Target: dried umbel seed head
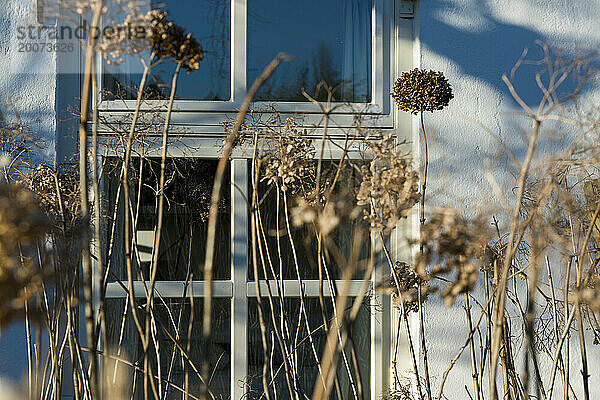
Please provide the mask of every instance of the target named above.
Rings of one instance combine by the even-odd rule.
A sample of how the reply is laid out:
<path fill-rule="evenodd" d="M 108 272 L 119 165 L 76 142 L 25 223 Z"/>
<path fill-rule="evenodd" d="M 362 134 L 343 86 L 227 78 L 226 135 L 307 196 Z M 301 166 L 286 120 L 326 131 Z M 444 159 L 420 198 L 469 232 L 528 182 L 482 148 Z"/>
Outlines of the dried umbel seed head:
<path fill-rule="evenodd" d="M 592 311 L 596 312 L 600 312 L 600 275 L 597 273 L 595 273 L 587 278 L 585 283 L 580 290 L 579 293 L 580 302 L 587 305 Z"/>
<path fill-rule="evenodd" d="M 190 72 L 199 68 L 199 63 L 203 58 L 203 51 L 202 47 L 197 40 L 193 37 L 191 33 L 186 33 L 184 28 L 177 25 L 168 19 L 166 11 L 161 10 L 154 10 L 149 13 L 150 19 L 150 27 L 152 31 L 151 48 L 155 53 L 157 58 L 173 58 L 176 62 L 181 63 L 183 68 Z"/>
<path fill-rule="evenodd" d="M 269 184 L 279 184 L 283 191 L 288 191 L 292 194 L 303 195 L 310 192 L 315 180 L 315 165 L 314 161 L 315 151 L 312 141 L 304 136 L 296 123 L 292 118 L 288 118 L 277 130 L 270 135 L 265 142 L 265 151 L 261 158 L 261 163 L 263 167 L 261 181 L 265 181 Z"/>
<path fill-rule="evenodd" d="M 98 44 L 98 48 L 107 63 L 118 65 L 124 61 L 123 56 L 127 55 L 131 56 L 140 53 L 148 48 L 150 44 L 150 38 L 148 34 L 149 20 L 149 15 L 130 14 L 126 16 L 122 23 L 114 23 L 104 29 Z"/>
<path fill-rule="evenodd" d="M 377 287 L 377 291 L 393 296 L 394 305 L 399 309 L 403 308 L 405 313 L 418 311 L 419 305 L 419 288 L 421 292 L 421 303 L 424 303 L 428 297 L 434 290 L 428 286 L 426 281 L 410 266 L 403 262 L 397 261 L 391 276 L 385 278 Z"/>
<path fill-rule="evenodd" d="M 368 144 L 374 157 L 367 166 L 362 167 L 362 180 L 357 197 L 357 205 L 365 206 L 364 216 L 371 224 L 371 232 L 393 229 L 401 218 L 406 218 L 412 207 L 420 200 L 419 189 L 419 178 L 417 173 L 411 168 L 410 163 L 405 154 L 403 154 L 391 136 L 385 136 Z"/>
<path fill-rule="evenodd" d="M 453 97 L 452 89 L 442 72 L 438 72 L 431 70 L 423 70 L 415 68 L 411 71 L 405 72 L 396 81 L 391 95 L 400 110 L 416 114 L 423 111 L 431 111 L 440 110 L 447 106 Z"/>
<path fill-rule="evenodd" d="M 180 64 L 188 73 L 199 68 L 199 64 L 203 57 L 203 49 L 198 41 L 182 27 L 169 20 L 167 12 L 163 10 L 153 10 L 143 15 L 128 15 L 122 23 L 111 26 L 107 28 L 100 44 L 99 48 L 108 63 L 118 64 L 124 61 L 123 56 L 138 54 L 149 48 L 154 52 L 157 59 L 171 59 Z"/>
<path fill-rule="evenodd" d="M 476 284 L 482 261 L 486 259 L 485 252 L 493 236 L 488 226 L 483 219 L 477 219 L 469 220 L 459 215 L 457 211 L 448 208 L 435 211 L 426 224 L 422 226 L 421 235 L 421 240 L 416 243 L 423 247 L 423 253 L 416 255 L 416 271 L 427 280 L 437 276 L 448 275 L 444 279 L 450 282 L 441 292 L 442 297 L 447 305 L 453 304 L 455 297 L 462 293 L 471 291 Z"/>

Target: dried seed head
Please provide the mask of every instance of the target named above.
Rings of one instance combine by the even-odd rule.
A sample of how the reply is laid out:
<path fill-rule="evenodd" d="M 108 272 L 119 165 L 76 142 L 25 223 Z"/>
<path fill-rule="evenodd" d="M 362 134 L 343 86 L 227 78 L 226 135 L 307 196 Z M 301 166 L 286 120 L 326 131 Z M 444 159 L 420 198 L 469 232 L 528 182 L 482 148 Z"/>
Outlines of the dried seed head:
<path fill-rule="evenodd" d="M 128 15 L 123 22 L 110 27 L 106 30 L 99 48 L 108 63 L 119 64 L 124 60 L 123 56 L 138 54 L 147 49 L 154 51 L 157 59 L 173 59 L 176 63 L 181 63 L 183 68 L 188 72 L 198 69 L 200 62 L 203 58 L 203 48 L 191 33 L 186 33 L 185 29 L 170 21 L 165 10 L 153 10 L 143 15 Z"/>
<path fill-rule="evenodd" d="M 393 275 L 385 278 L 377 287 L 377 291 L 387 294 L 391 294 L 393 297 L 394 304 L 399 310 L 403 307 L 405 313 L 418 311 L 419 303 L 419 288 L 421 292 L 421 303 L 425 302 L 430 294 L 435 290 L 428 286 L 426 280 L 421 277 L 411 266 L 403 262 L 397 261 L 394 267 Z"/>
<path fill-rule="evenodd" d="M 402 73 L 401 77 L 396 80 L 391 95 L 400 110 L 406 111 L 415 114 L 424 111 L 431 111 L 440 110 L 447 106 L 453 97 L 452 89 L 442 72 L 438 72 L 431 70 L 423 70 L 415 68 L 411 71 Z"/>
<path fill-rule="evenodd" d="M 199 63 L 203 58 L 203 51 L 202 47 L 196 39 L 182 27 L 169 20 L 166 12 L 162 10 L 154 10 L 149 12 L 150 18 L 150 25 L 152 32 L 151 47 L 156 54 L 157 58 L 172 58 L 178 63 L 182 63 L 182 67 L 189 72 L 198 69 Z"/>
<path fill-rule="evenodd" d="M 448 208 L 435 211 L 421 230 L 421 240 L 416 243 L 423 247 L 423 253 L 416 256 L 416 271 L 427 280 L 437 276 L 450 275 L 445 277 L 450 283 L 441 291 L 441 295 L 447 305 L 453 304 L 455 297 L 460 294 L 472 290 L 476 283 L 480 269 L 480 264 L 487 262 L 485 255 L 493 236 L 488 226 L 483 219 L 468 220 L 458 214 L 456 210 Z"/>
<path fill-rule="evenodd" d="M 288 118 L 282 126 L 265 141 L 265 151 L 261 158 L 261 163 L 264 169 L 261 180 L 271 184 L 279 183 L 282 189 L 296 195 L 308 195 L 314 185 L 315 177 L 315 165 L 314 161 L 315 151 L 312 141 L 304 136 L 296 123 L 292 118 Z"/>
<path fill-rule="evenodd" d="M 367 166 L 362 167 L 362 181 L 357 195 L 358 205 L 366 206 L 363 217 L 371 223 L 371 231 L 376 232 L 393 229 L 401 218 L 406 218 L 412 207 L 420 200 L 419 189 L 419 176 L 411 167 L 406 155 L 401 152 L 391 136 L 385 136 L 367 144 L 373 152 L 374 157 Z"/>

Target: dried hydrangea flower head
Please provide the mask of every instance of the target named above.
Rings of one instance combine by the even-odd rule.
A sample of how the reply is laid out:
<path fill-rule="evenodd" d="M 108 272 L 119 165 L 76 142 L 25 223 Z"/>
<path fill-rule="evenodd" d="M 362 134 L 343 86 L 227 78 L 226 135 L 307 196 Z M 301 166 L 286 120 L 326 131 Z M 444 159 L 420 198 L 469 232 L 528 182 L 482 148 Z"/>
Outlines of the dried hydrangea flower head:
<path fill-rule="evenodd" d="M 311 140 L 305 137 L 296 122 L 292 118 L 288 118 L 284 124 L 280 124 L 276 131 L 271 133 L 265 142 L 265 150 L 261 158 L 261 163 L 264 169 L 262 175 L 261 181 L 265 181 L 269 184 L 279 183 L 282 190 L 295 194 L 304 194 L 310 192 L 310 188 L 314 186 L 315 174 L 315 150 Z"/>
<path fill-rule="evenodd" d="M 400 110 L 416 114 L 420 112 L 440 110 L 447 106 L 453 97 L 452 89 L 442 72 L 438 72 L 431 70 L 422 70 L 416 68 L 410 71 L 404 73 L 396 80 L 391 95 Z"/>
<path fill-rule="evenodd" d="M 373 156 L 368 165 L 362 167 L 362 181 L 357 196 L 357 204 L 364 206 L 364 216 L 371 224 L 371 231 L 376 232 L 393 229 L 401 218 L 406 218 L 412 208 L 420 199 L 418 186 L 419 182 L 418 174 L 411 168 L 410 163 L 405 154 L 399 149 L 392 136 L 388 135 L 367 143 Z"/>
<path fill-rule="evenodd" d="M 321 167 L 319 195 L 316 194 L 316 179 L 311 182 L 310 192 L 305 196 L 296 199 L 297 206 L 292 209 L 292 218 L 295 226 L 311 225 L 317 227 L 317 231 L 325 238 L 341 226 L 342 230 L 348 227 L 349 221 L 357 221 L 352 224 L 352 236 L 368 238 L 369 226 L 361 219 L 364 207 L 357 205 L 355 200 L 361 182 L 360 161 L 346 159 L 341 161 L 324 161 Z M 334 234 L 331 238 L 337 246 L 340 237 Z"/>
<path fill-rule="evenodd" d="M 315 201 L 314 190 L 308 199 L 301 197 L 296 199 L 297 205 L 291 211 L 292 222 L 295 227 L 299 227 L 307 225 L 313 225 L 317 227 L 317 231 L 325 237 L 332 233 L 338 226 L 342 225 L 347 221 L 353 221 L 360 217 L 362 211 L 361 207 L 353 207 L 348 204 L 348 198 L 333 192 L 328 201 L 323 205 Z M 358 234 L 360 228 L 357 227 L 355 233 Z M 339 239 L 334 236 L 334 241 Z"/>
<path fill-rule="evenodd" d="M 123 62 L 125 55 L 129 56 L 138 55 L 150 47 L 150 39 L 147 33 L 150 26 L 150 13 L 141 15 L 135 14 L 131 14 L 126 16 L 122 23 L 116 23 L 106 27 L 99 43 L 98 47 L 104 58 L 107 63 L 117 65 Z"/>
<path fill-rule="evenodd" d="M 392 295 L 394 304 L 399 309 L 403 308 L 405 313 L 414 312 L 418 311 L 419 305 L 419 285 L 421 292 L 421 303 L 425 302 L 432 291 L 427 284 L 426 280 L 421 277 L 411 266 L 403 262 L 397 261 L 394 266 L 393 275 L 386 277 L 377 287 L 377 291 L 385 294 Z"/>
<path fill-rule="evenodd" d="M 445 279 L 451 282 L 441 291 L 441 295 L 447 305 L 452 305 L 456 296 L 472 290 L 477 282 L 480 264 L 486 263 L 486 249 L 493 236 L 488 226 L 483 219 L 468 220 L 458 214 L 456 210 L 446 208 L 434 212 L 422 227 L 420 244 L 424 251 L 416 256 L 416 270 L 423 278 L 430 279 L 437 276 L 448 275 Z M 431 265 L 430 271 L 425 268 Z"/>

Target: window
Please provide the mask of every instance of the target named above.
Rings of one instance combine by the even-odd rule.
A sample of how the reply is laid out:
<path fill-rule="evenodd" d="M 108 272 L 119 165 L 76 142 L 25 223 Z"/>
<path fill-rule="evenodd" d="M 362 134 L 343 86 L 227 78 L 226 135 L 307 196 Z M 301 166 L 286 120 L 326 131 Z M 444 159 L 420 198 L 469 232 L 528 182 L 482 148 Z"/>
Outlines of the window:
<path fill-rule="evenodd" d="M 166 167 L 167 183 L 165 187 L 166 204 L 158 256 L 156 293 L 153 306 L 154 318 L 152 360 L 155 375 L 164 381 L 161 386 L 170 399 L 180 394 L 187 373 L 191 393 L 199 394 L 200 379 L 183 359 L 181 351 L 175 346 L 173 337 L 182 348 L 189 348 L 188 357 L 197 361 L 211 356 L 213 372 L 210 389 L 217 398 L 230 398 L 231 356 L 231 307 L 230 228 L 229 191 L 224 195 L 220 209 L 220 221 L 217 231 L 214 277 L 216 288 L 212 322 L 214 337 L 211 348 L 207 353 L 202 346 L 202 300 L 194 297 L 202 294 L 203 264 L 210 196 L 216 165 L 214 160 L 173 158 L 168 160 Z M 123 216 L 125 208 L 120 189 L 121 162 L 112 157 L 107 161 L 108 175 L 105 184 L 105 198 L 109 216 L 117 216 L 107 222 L 106 243 L 110 243 L 112 237 L 115 244 L 108 249 L 112 254 L 106 304 L 107 334 L 106 352 L 138 365 L 143 364 L 143 349 L 130 309 L 129 301 L 123 288 L 127 281 L 124 257 L 124 231 Z M 131 213 L 133 217 L 133 252 L 135 281 L 134 292 L 141 306 L 146 299 L 156 222 L 157 192 L 159 185 L 160 159 L 136 159 L 132 164 L 132 178 Z M 127 378 L 124 384 L 133 390 L 134 398 L 144 398 L 140 375 L 127 366 L 114 361 L 114 368 Z M 229 178 L 224 184 L 229 187 Z"/>
<path fill-rule="evenodd" d="M 160 388 L 168 398 L 179 398 L 187 374 L 192 395 L 198 396 L 201 383 L 180 350 L 189 348 L 189 357 L 198 364 L 208 356 L 212 370 L 210 387 L 215 398 L 264 398 L 262 375 L 264 356 L 258 309 L 257 286 L 250 261 L 250 217 L 246 200 L 250 195 L 249 160 L 235 157 L 231 162 L 220 212 L 215 267 L 213 323 L 213 344 L 208 350 L 201 347 L 202 317 L 204 285 L 201 266 L 204 254 L 207 204 L 204 195 L 210 190 L 217 161 L 194 158 L 174 158 L 168 160 L 166 168 L 168 178 L 165 193 L 167 204 L 160 246 L 156 288 L 153 307 L 155 321 L 151 361 L 154 373 L 162 379 Z M 266 220 L 264 250 L 270 253 L 279 270 L 261 274 L 258 285 L 262 302 L 262 316 L 267 328 L 272 394 L 287 399 L 288 388 L 284 371 L 284 357 L 292 361 L 297 371 L 294 390 L 310 396 L 318 371 L 315 355 L 320 359 L 323 353 L 326 337 L 324 322 L 331 324 L 336 315 L 333 296 L 340 284 L 335 265 L 331 266 L 332 281 L 325 280 L 323 303 L 319 297 L 319 279 L 307 258 L 298 258 L 297 268 L 292 268 L 291 245 L 301 254 L 302 233 L 293 232 L 294 243 L 283 235 L 278 239 L 286 254 L 279 254 L 270 223 L 277 220 L 276 195 L 270 195 L 261 210 Z M 347 346 L 337 367 L 338 384 L 332 398 L 355 399 L 361 389 L 367 398 L 380 394 L 382 389 L 382 366 L 374 368 L 382 359 L 381 339 L 384 331 L 380 310 L 373 305 L 377 298 L 367 296 L 352 329 L 352 342 Z M 134 388 L 135 398 L 142 398 L 142 375 L 127 364 L 142 365 L 143 352 L 130 310 L 126 293 L 127 281 L 122 259 L 114 257 L 107 292 L 106 311 L 108 338 L 105 349 L 125 362 L 110 361 L 129 386 Z M 137 189 L 132 193 L 130 210 L 136 230 L 135 265 L 136 272 L 135 293 L 141 307 L 146 298 L 144 286 L 148 284 L 148 263 L 152 248 L 159 162 L 152 158 L 133 162 L 133 169 L 142 174 L 134 177 Z M 107 236 L 115 226 L 115 254 L 121 253 L 123 200 L 119 198 L 119 162 L 115 162 L 115 167 L 105 180 L 105 200 L 110 214 L 117 217 L 107 223 Z M 350 304 L 361 291 L 362 280 L 350 282 Z M 332 236 L 342 241 L 352 227 L 350 223 Z M 286 332 L 284 352 L 273 332 Z M 263 194 L 269 189 L 263 186 L 258 192 Z M 260 267 L 266 272 L 267 263 Z M 187 330 L 192 317 L 192 328 Z"/>
<path fill-rule="evenodd" d="M 177 98 L 184 100 L 229 101 L 231 94 L 231 0 L 207 0 L 191 2 L 152 0 L 151 5 L 152 9 L 166 9 L 174 20 L 193 34 L 205 50 L 206 54 L 197 71 L 192 74 L 181 74 L 178 81 Z M 104 96 L 108 99 L 114 98 L 135 99 L 137 93 L 134 89 L 139 86 L 143 68 L 138 57 L 127 57 L 120 65 L 105 65 L 103 77 L 104 87 L 107 92 Z M 151 99 L 165 99 L 169 98 L 172 75 L 175 69 L 174 63 L 167 62 L 156 65 L 152 70 L 146 86 L 146 92 Z"/>
<path fill-rule="evenodd" d="M 200 385 L 171 338 L 177 336 L 181 347 L 190 343 L 192 359 L 210 358 L 213 375 L 210 386 L 216 398 L 261 398 L 264 357 L 258 311 L 257 287 L 252 266 L 250 219 L 247 202 L 252 186 L 249 181 L 251 150 L 241 148 L 231 156 L 219 219 L 218 242 L 213 284 L 213 346 L 207 355 L 200 347 L 204 285 L 202 270 L 206 225 L 201 212 L 189 199 L 195 186 L 211 185 L 223 133 L 222 121 L 231 120 L 256 76 L 280 50 L 297 57 L 295 61 L 282 65 L 258 94 L 252 109 L 262 110 L 271 105 L 282 113 L 297 114 L 306 128 L 319 128 L 324 120 L 319 108 L 300 95 L 301 88 L 323 101 L 323 92 L 317 90 L 320 78 L 335 86 L 336 109 L 329 129 L 333 136 L 354 122 L 353 110 L 372 117 L 370 123 L 410 140 L 410 119 L 393 113 L 388 95 L 395 72 L 412 68 L 412 27 L 405 0 L 362 0 L 321 2 L 309 0 L 298 4 L 273 0 L 201 0 L 190 3 L 171 0 L 147 0 L 152 7 L 165 7 L 178 24 L 193 32 L 207 51 L 198 71 L 180 75 L 170 134 L 167 199 L 154 304 L 157 324 L 153 328 L 158 346 L 151 361 L 164 380 L 165 399 L 178 397 L 187 373 L 191 391 L 196 394 Z M 313 346 L 320 355 L 324 345 L 323 316 L 334 319 L 333 296 L 342 283 L 335 260 L 330 260 L 332 285 L 323 286 L 324 301 L 321 305 L 318 269 L 306 250 L 315 244 L 302 239 L 295 244 L 301 266 L 302 285 L 298 281 L 290 243 L 279 243 L 285 256 L 276 274 L 259 272 L 259 288 L 266 328 L 270 333 L 282 310 L 290 315 L 290 339 L 298 341 L 292 356 L 303 374 L 297 378 L 302 393 L 309 393 L 319 372 L 315 368 Z M 354 399 L 353 389 L 359 382 L 366 398 L 378 399 L 389 381 L 392 326 L 389 300 L 375 294 L 363 304 L 353 331 L 354 342 L 337 369 L 340 390 L 334 390 L 333 398 Z M 111 262 L 106 306 L 109 346 L 130 362 L 138 362 L 141 353 L 126 294 L 122 229 L 114 232 L 115 258 Z M 132 197 L 140 200 L 128 208 L 137 217 L 135 238 L 137 243 L 135 295 L 143 302 L 153 241 L 158 159 L 134 160 L 132 170 L 141 171 L 141 191 L 132 184 Z M 99 113 L 105 121 L 127 123 L 135 106 L 133 92 L 126 88 L 139 85 L 140 61 L 131 58 L 118 66 L 101 66 L 102 86 L 118 96 L 103 98 Z M 109 236 L 112 225 L 121 226 L 125 208 L 119 198 L 118 166 L 111 177 L 108 173 L 103 180 L 104 199 L 111 216 L 105 227 Z M 142 110 L 155 110 L 163 105 L 171 81 L 168 62 L 153 71 L 148 100 L 142 104 Z M 276 253 L 277 226 L 277 195 L 267 193 L 263 204 L 268 247 Z M 276 337 L 268 336 L 271 351 L 267 356 L 275 372 L 281 367 L 285 356 L 279 349 Z M 344 247 L 356 226 L 348 222 L 332 233 Z M 130 383 L 137 382 L 136 395 L 141 397 L 139 376 L 125 363 L 116 363 Z M 287 383 L 278 372 L 271 387 L 283 399 Z M 361 291 L 360 276 L 354 276 L 349 293 L 351 304 Z M 114 129 L 104 124 L 99 131 L 102 140 L 114 141 Z M 340 158 L 333 144 L 325 156 L 331 159 Z M 295 231 L 295 237 L 310 238 L 309 232 Z M 304 339 L 308 331 L 314 332 L 312 344 Z M 192 330 L 182 330 L 193 316 Z M 147 154 L 158 155 L 155 148 L 146 150 Z M 269 289 L 274 296 L 272 306 L 268 296 Z M 108 150 L 104 157 L 112 158 L 115 154 Z M 377 270 L 375 281 L 385 273 Z"/>
<path fill-rule="evenodd" d="M 271 78 L 257 93 L 256 99 L 264 101 L 308 101 L 302 94 L 303 87 L 311 96 L 324 101 L 328 99 L 325 90 L 317 90 L 320 80 L 335 88 L 334 95 L 337 101 L 356 103 L 368 103 L 371 99 L 371 57 L 365 56 L 371 53 L 371 0 L 348 1 L 344 0 L 328 1 L 311 0 L 300 2 L 287 2 L 267 0 L 248 0 L 247 53 L 247 85 L 252 83 L 260 74 L 266 65 L 280 52 L 293 55 L 295 60 L 281 65 Z"/>
<path fill-rule="evenodd" d="M 393 16 L 393 0 L 308 1 L 288 3 L 275 0 L 205 0 L 189 3 L 170 0 L 147 0 L 149 7 L 167 9 L 173 19 L 194 34 L 205 50 L 205 56 L 198 71 L 181 75 L 177 95 L 179 111 L 234 112 L 242 102 L 248 88 L 271 60 L 281 51 L 294 57 L 293 61 L 283 63 L 258 93 L 255 99 L 255 108 L 260 109 L 275 102 L 280 112 L 320 112 L 319 108 L 303 96 L 302 89 L 319 100 L 326 100 L 326 92 L 318 83 L 324 81 L 334 89 L 334 102 L 340 105 L 334 113 L 347 114 L 359 108 L 364 112 L 385 117 L 385 123 L 391 123 L 389 93 L 391 85 L 390 54 L 394 49 L 390 37 L 393 31 L 385 16 Z M 143 66 L 136 57 L 129 57 L 119 66 L 103 65 L 102 70 L 104 94 L 102 108 L 115 111 L 133 109 L 135 103 L 132 88 L 138 86 Z M 152 70 L 150 81 L 146 86 L 149 99 L 162 100 L 167 99 L 172 64 L 164 63 Z M 215 125 L 215 115 L 197 114 L 189 119 L 199 125 Z"/>

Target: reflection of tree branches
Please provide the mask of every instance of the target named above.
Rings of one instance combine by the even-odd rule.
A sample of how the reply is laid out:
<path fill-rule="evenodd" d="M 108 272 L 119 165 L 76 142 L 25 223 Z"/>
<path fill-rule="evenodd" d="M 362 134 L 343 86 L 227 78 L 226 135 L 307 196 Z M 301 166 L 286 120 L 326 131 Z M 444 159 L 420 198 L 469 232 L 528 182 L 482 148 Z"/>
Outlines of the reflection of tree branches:
<path fill-rule="evenodd" d="M 336 62 L 331 48 L 324 42 L 319 42 L 310 59 L 300 64 L 296 61 L 287 65 L 277 72 L 267 84 L 257 93 L 257 100 L 274 101 L 278 100 L 306 102 L 303 90 L 309 93 L 317 101 L 327 101 L 328 94 L 321 82 L 326 82 L 329 87 L 333 88 L 333 101 L 345 101 L 355 103 L 368 102 L 370 98 L 368 77 L 357 79 L 358 74 L 362 74 L 365 71 L 355 71 L 352 76 L 343 76 L 341 71 L 337 70 L 335 66 Z"/>

